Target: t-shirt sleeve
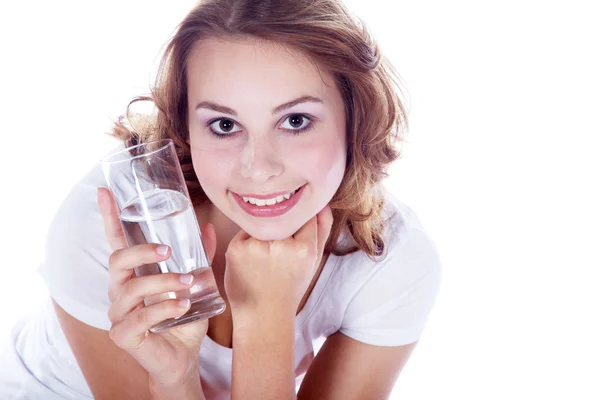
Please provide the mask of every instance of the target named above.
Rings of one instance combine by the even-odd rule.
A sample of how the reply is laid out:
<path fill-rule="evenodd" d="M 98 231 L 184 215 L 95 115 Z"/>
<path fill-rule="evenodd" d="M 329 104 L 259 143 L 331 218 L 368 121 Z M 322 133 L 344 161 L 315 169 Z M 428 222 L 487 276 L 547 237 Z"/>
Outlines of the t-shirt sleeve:
<path fill-rule="evenodd" d="M 65 311 L 75 318 L 91 326 L 108 331 L 111 326 L 107 314 L 110 303 L 108 297 L 108 260 L 111 250 L 104 231 L 102 218 L 97 205 L 97 184 L 80 182 L 72 190 L 60 206 L 47 232 L 44 261 L 37 271 L 45 281 L 51 296 Z"/>
<path fill-rule="evenodd" d="M 419 340 L 435 302 L 441 281 L 441 262 L 435 244 L 423 229 L 413 228 L 405 231 L 404 239 L 397 238 L 388 244 L 388 253 L 384 260 L 374 264 L 367 278 L 350 300 L 342 321 L 340 332 L 356 340 L 369 344 L 383 346 L 398 346 L 412 343 Z"/>

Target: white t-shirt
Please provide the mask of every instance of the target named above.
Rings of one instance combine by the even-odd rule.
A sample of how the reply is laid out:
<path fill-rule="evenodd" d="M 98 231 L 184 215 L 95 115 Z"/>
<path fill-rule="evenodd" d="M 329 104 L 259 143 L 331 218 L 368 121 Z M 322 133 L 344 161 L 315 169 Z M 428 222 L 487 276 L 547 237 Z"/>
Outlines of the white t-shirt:
<path fill-rule="evenodd" d="M 388 253 L 385 259 L 375 262 L 359 251 L 343 257 L 330 255 L 315 286 L 304 307 L 296 317 L 295 332 L 295 349 L 296 383 L 298 387 L 312 360 L 326 337 L 338 331 L 358 341 L 379 346 L 401 346 L 419 340 L 438 293 L 441 275 L 439 255 L 435 245 L 412 210 L 386 192 L 385 215 L 389 218 L 384 232 Z M 108 260 L 111 250 L 104 233 L 102 219 L 97 206 L 97 187 L 107 185 L 98 164 L 75 186 L 60 207 L 48 231 L 45 258 L 38 271 L 46 281 L 51 296 L 68 313 L 79 320 L 98 329 L 109 330 L 108 309 Z M 13 329 L 11 346 L 0 362 L 0 399 L 86 399 L 93 398 L 60 326 L 49 300 L 37 313 L 23 320 Z M 206 336 L 199 355 L 201 377 L 207 398 L 228 400 L 231 382 L 232 350 L 221 346 Z"/>

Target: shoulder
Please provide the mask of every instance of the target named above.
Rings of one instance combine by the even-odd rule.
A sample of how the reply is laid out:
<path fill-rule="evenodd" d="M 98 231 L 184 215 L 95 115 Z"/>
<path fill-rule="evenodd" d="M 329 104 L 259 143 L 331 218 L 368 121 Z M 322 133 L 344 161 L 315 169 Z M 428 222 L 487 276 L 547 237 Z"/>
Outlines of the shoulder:
<path fill-rule="evenodd" d="M 394 264 L 394 259 L 402 258 L 406 261 L 406 257 L 414 259 L 422 257 L 426 257 L 432 262 L 427 265 L 431 268 L 440 268 L 440 262 L 433 261 L 437 259 L 439 261 L 439 252 L 436 243 L 413 209 L 386 190 L 384 193 L 384 209 L 383 213 L 384 223 L 384 229 L 383 233 L 386 246 L 385 252 L 377 262 L 381 263 Z"/>
<path fill-rule="evenodd" d="M 384 204 L 382 213 L 383 225 L 383 234 L 385 249 L 383 254 L 373 259 L 368 257 L 365 253 L 358 251 L 339 258 L 339 262 L 346 273 L 356 274 L 354 281 L 367 279 L 380 270 L 384 269 L 389 274 L 406 275 L 410 272 L 420 274 L 440 268 L 439 251 L 434 240 L 422 223 L 417 214 L 412 208 L 384 188 L 383 193 Z"/>
<path fill-rule="evenodd" d="M 385 190 L 384 224 L 385 252 L 371 267 L 372 271 L 369 276 L 377 275 L 374 281 L 383 286 L 387 280 L 393 282 L 398 291 L 406 290 L 417 285 L 425 279 L 432 281 L 428 290 L 437 291 L 437 286 L 441 273 L 441 265 L 440 255 L 436 243 L 413 209 L 389 192 Z"/>
<path fill-rule="evenodd" d="M 364 343 L 387 346 L 398 346 L 414 342 L 420 337 L 437 296 L 441 280 L 441 263 L 437 247 L 413 210 L 388 192 L 385 195 L 384 221 L 384 237 L 386 248 L 383 255 L 373 260 L 360 251 L 341 258 L 335 272 L 333 287 L 337 288 L 335 296 L 342 301 L 344 311 L 339 330 L 346 335 Z"/>
<path fill-rule="evenodd" d="M 61 242 L 72 240 L 80 241 L 89 239 L 97 236 L 104 237 L 103 225 L 102 219 L 97 202 L 97 192 L 99 187 L 107 186 L 99 160 L 84 174 L 82 178 L 73 185 L 59 206 L 53 218 L 48 231 L 47 242 L 59 247 Z M 123 148 L 123 144 L 119 144 L 113 151 Z"/>
<path fill-rule="evenodd" d="M 73 186 L 61 203 L 56 212 L 49 227 L 46 239 L 46 257 L 51 256 L 54 251 L 62 251 L 66 245 L 77 243 L 93 244 L 87 240 L 103 235 L 103 227 L 102 218 L 97 205 L 97 191 L 99 186 L 105 186 L 104 179 L 99 162 L 86 173 L 84 177 Z"/>
<path fill-rule="evenodd" d="M 385 218 L 384 234 L 386 246 L 384 254 L 372 264 L 368 276 L 369 283 L 365 282 L 365 286 L 362 290 L 381 288 L 388 288 L 390 294 L 398 296 L 404 293 L 420 294 L 434 300 L 437 294 L 441 278 L 441 271 L 442 263 L 438 248 L 433 238 L 412 208 L 394 196 L 388 191 L 385 195 L 385 207 L 384 212 Z"/>
<path fill-rule="evenodd" d="M 108 286 L 108 260 L 112 251 L 105 235 L 103 221 L 97 203 L 97 188 L 106 184 L 99 161 L 73 186 L 58 208 L 47 231 L 44 259 L 38 270 L 45 282 L 51 296 L 67 313 L 91 326 L 107 330 L 110 326 L 106 313 L 110 304 L 107 296 Z"/>

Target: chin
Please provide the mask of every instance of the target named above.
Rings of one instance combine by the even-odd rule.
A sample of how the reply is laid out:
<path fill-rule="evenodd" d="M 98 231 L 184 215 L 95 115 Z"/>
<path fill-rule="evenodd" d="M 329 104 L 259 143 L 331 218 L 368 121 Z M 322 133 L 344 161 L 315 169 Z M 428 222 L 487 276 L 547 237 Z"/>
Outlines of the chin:
<path fill-rule="evenodd" d="M 298 229 L 287 229 L 268 227 L 261 228 L 254 226 L 250 226 L 246 227 L 242 227 L 248 234 L 256 239 L 263 241 L 275 241 L 288 239 L 290 237 L 295 234 Z"/>
<path fill-rule="evenodd" d="M 275 241 L 288 239 L 298 231 L 304 224 L 304 222 L 288 220 L 283 220 L 279 219 L 278 221 L 266 219 L 262 220 L 256 217 L 255 221 L 239 221 L 238 226 L 251 236 L 256 239 L 263 241 Z"/>

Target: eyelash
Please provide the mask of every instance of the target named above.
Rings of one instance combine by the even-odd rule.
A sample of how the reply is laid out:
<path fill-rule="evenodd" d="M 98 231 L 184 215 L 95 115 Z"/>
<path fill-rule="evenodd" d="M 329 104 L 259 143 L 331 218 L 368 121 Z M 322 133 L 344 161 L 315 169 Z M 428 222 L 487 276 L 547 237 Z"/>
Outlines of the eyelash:
<path fill-rule="evenodd" d="M 285 118 L 284 122 L 290 118 L 294 116 L 298 116 L 308 121 L 308 125 L 303 128 L 299 129 L 283 129 L 286 131 L 296 136 L 309 130 L 314 127 L 314 119 L 304 114 L 291 114 Z M 218 121 L 228 120 L 236 124 L 236 122 L 230 118 L 223 117 L 210 120 L 206 125 L 210 132 L 214 136 L 218 139 L 222 139 L 231 138 L 235 136 L 235 134 L 222 134 L 215 131 L 211 128 L 211 125 Z"/>

